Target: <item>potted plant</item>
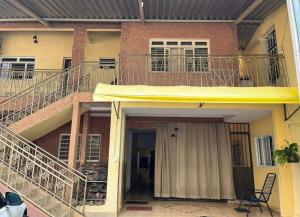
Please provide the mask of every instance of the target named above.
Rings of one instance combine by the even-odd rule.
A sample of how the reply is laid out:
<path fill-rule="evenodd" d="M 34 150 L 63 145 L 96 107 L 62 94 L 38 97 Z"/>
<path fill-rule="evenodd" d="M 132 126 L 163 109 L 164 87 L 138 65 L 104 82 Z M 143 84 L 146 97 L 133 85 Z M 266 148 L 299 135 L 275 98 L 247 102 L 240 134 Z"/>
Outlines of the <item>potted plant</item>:
<path fill-rule="evenodd" d="M 288 141 L 285 142 L 287 142 L 287 146 L 282 149 L 275 150 L 274 153 L 274 158 L 277 163 L 282 166 L 283 165 L 286 163 L 297 163 L 300 161 L 300 157 L 298 153 L 298 149 L 299 147 L 297 143 L 291 143 L 290 145 Z"/>

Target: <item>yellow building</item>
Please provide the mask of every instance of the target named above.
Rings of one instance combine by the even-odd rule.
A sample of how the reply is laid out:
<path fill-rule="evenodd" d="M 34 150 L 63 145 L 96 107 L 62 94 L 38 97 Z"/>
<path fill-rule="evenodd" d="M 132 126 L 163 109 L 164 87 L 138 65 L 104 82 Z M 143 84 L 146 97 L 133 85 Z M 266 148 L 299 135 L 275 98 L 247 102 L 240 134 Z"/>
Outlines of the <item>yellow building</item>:
<path fill-rule="evenodd" d="M 28 206 L 27 211 L 30 216 L 173 216 L 240 216 L 243 210 L 247 216 L 265 216 L 300 217 L 299 162 L 280 165 L 274 160 L 274 151 L 285 147 L 289 143 L 300 143 L 299 128 L 300 115 L 299 110 L 300 61 L 299 56 L 299 1 L 295 0 L 246 0 L 242 2 L 230 1 L 175 1 L 168 0 L 154 1 L 85 1 L 75 3 L 69 0 L 58 2 L 4 1 L 0 9 L 0 190 L 20 193 Z"/>

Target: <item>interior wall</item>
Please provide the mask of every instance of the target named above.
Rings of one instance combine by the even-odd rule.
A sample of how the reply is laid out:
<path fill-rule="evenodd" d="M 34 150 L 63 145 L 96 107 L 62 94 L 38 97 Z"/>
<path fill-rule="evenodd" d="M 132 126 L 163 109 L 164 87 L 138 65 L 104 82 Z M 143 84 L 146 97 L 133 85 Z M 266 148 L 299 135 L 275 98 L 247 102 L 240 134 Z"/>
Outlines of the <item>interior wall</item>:
<path fill-rule="evenodd" d="M 11 31 L 9 32 L 0 32 L 0 38 L 2 42 L 0 53 L 1 56 L 21 56 L 36 57 L 36 69 L 62 69 L 63 63 L 63 57 L 72 57 L 73 31 L 66 32 L 54 31 L 40 31 L 36 32 L 30 31 Z M 34 44 L 32 37 L 36 34 L 38 38 L 38 44 Z"/>
<path fill-rule="evenodd" d="M 86 37 L 87 39 L 85 43 L 85 61 L 99 62 L 99 57 L 113 58 L 117 58 L 120 52 L 121 36 L 121 32 L 87 32 L 87 36 Z"/>
<path fill-rule="evenodd" d="M 256 145 L 255 138 L 268 135 L 273 135 L 273 124 L 272 115 L 265 117 L 250 123 L 251 144 L 251 148 L 253 165 L 254 181 L 255 185 L 255 189 L 261 189 L 263 185 L 266 175 L 270 172 L 278 174 L 276 166 L 258 166 L 257 164 L 256 151 Z M 277 177 L 269 203 L 270 207 L 274 209 L 279 211 L 280 209 L 279 195 L 278 182 L 278 177 Z"/>

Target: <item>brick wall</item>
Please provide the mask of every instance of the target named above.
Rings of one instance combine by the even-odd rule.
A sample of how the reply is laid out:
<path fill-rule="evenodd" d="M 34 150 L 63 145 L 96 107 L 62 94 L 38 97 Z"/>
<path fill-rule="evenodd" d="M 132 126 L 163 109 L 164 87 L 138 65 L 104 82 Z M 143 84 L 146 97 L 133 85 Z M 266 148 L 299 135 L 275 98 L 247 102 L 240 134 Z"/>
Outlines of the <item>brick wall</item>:
<path fill-rule="evenodd" d="M 236 29 L 234 25 L 226 23 L 147 23 L 143 24 L 139 23 L 122 23 L 121 28 L 122 29 L 121 36 L 121 54 L 147 54 L 149 49 L 149 38 L 156 38 L 201 39 L 210 39 L 210 53 L 213 55 L 232 55 L 237 54 L 238 50 L 238 41 Z"/>
<path fill-rule="evenodd" d="M 121 53 L 120 68 L 122 72 L 120 79 L 120 84 L 139 85 L 145 85 L 174 86 L 178 85 L 193 86 L 237 86 L 238 75 L 238 71 L 236 59 L 215 58 L 211 58 L 209 62 L 210 66 L 210 73 L 196 73 L 186 72 L 182 64 L 179 69 L 177 64 L 173 64 L 173 68 L 169 68 L 167 72 L 151 72 L 151 60 L 141 55 L 145 55 L 149 53 L 149 41 L 151 38 L 174 39 L 209 39 L 209 45 L 210 55 L 217 56 L 229 55 L 230 56 L 238 54 L 238 41 L 236 27 L 227 23 L 147 23 L 143 24 L 139 23 L 123 23 L 121 29 Z"/>
<path fill-rule="evenodd" d="M 101 139 L 100 156 L 101 164 L 105 166 L 108 164 L 109 143 L 110 133 L 110 117 L 90 117 L 90 121 L 89 134 L 101 134 Z M 44 149 L 48 152 L 56 156 L 58 156 L 59 141 L 60 134 L 69 134 L 71 131 L 71 122 L 68 123 L 58 128 L 44 136 L 34 141 L 34 143 Z M 82 121 L 81 122 L 80 133 L 82 133 Z M 82 120 L 82 116 L 81 119 Z"/>

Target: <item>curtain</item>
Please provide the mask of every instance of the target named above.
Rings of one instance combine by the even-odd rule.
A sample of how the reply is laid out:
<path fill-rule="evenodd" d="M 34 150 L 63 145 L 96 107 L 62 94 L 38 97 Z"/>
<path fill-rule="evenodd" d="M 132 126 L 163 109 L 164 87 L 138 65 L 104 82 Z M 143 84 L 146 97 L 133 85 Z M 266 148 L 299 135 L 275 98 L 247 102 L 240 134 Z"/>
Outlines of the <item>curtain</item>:
<path fill-rule="evenodd" d="M 229 124 L 225 123 L 161 123 L 157 125 L 156 141 L 155 186 L 155 197 L 170 197 L 183 198 L 206 199 L 235 199 L 233 180 L 231 152 L 229 129 Z"/>

